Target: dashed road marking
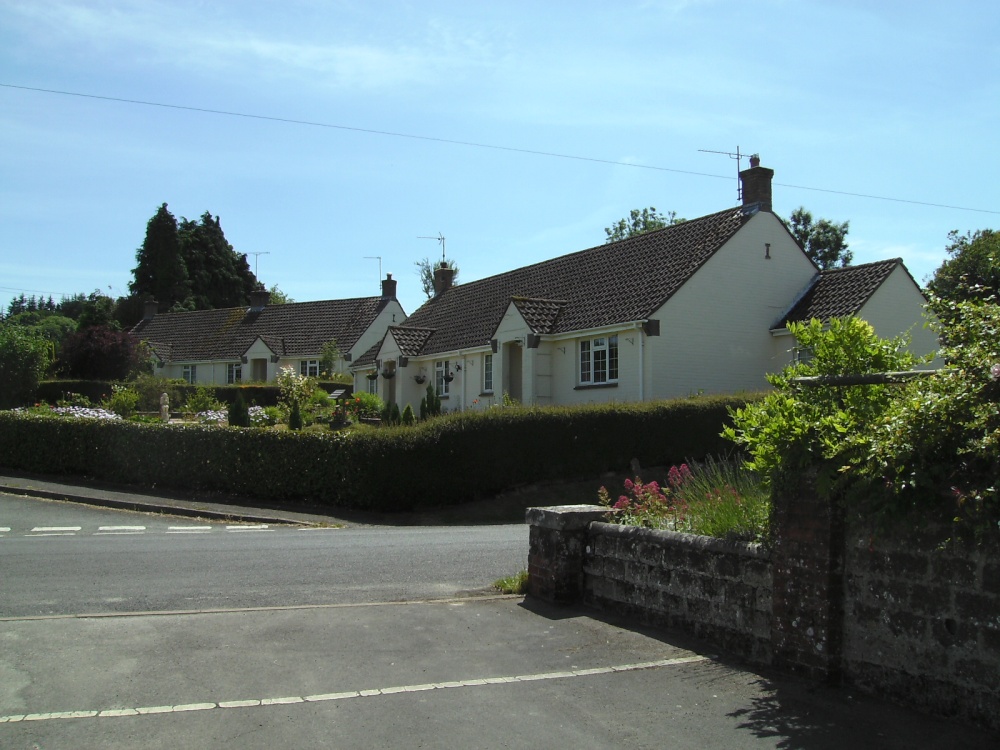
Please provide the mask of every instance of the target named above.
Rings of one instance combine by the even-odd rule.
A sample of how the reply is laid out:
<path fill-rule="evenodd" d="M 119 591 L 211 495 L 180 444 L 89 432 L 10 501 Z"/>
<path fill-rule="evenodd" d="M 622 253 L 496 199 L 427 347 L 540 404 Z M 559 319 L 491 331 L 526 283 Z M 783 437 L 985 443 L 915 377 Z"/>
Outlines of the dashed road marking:
<path fill-rule="evenodd" d="M 271 706 L 344 700 L 444 689 L 453 689 L 583 677 L 669 667 L 709 660 L 708 656 L 692 654 L 687 656 L 644 662 L 612 666 L 510 676 L 485 677 L 442 682 L 395 686 L 300 696 L 275 697 L 128 708 L 111 708 L 99 710 L 68 711 L 0 716 L 0 723 L 105 717 L 117 717 L 237 708 L 254 708 Z"/>
<path fill-rule="evenodd" d="M 266 531 L 272 530 L 265 524 L 261 524 L 259 525 L 229 525 L 225 527 L 228 532 Z"/>
<path fill-rule="evenodd" d="M 166 533 L 201 533 L 210 532 L 213 527 L 209 526 L 170 526 Z"/>

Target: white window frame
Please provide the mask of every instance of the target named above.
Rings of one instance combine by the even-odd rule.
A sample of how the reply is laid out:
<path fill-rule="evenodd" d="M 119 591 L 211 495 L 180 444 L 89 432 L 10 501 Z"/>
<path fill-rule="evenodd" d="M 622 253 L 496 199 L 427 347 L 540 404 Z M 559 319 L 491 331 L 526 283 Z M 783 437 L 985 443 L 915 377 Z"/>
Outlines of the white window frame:
<path fill-rule="evenodd" d="M 616 384 L 619 379 L 619 357 L 618 334 L 607 335 L 579 341 L 579 385 L 599 385 Z"/>
<path fill-rule="evenodd" d="M 196 384 L 197 380 L 197 364 L 185 364 L 182 368 L 182 378 L 189 384 Z"/>
<path fill-rule="evenodd" d="M 450 395 L 449 387 L 450 383 L 444 379 L 449 370 L 449 360 L 435 362 L 435 387 L 436 395 L 440 397 L 446 397 Z"/>
<path fill-rule="evenodd" d="M 305 359 L 300 361 L 300 375 L 304 377 L 319 377 L 319 373 L 320 363 L 318 359 Z"/>
<path fill-rule="evenodd" d="M 493 393 L 494 389 L 493 370 L 494 357 L 492 353 L 485 353 L 483 356 L 483 393 Z"/>
<path fill-rule="evenodd" d="M 242 382 L 242 363 L 229 363 L 227 366 L 227 384 L 234 384 Z"/>

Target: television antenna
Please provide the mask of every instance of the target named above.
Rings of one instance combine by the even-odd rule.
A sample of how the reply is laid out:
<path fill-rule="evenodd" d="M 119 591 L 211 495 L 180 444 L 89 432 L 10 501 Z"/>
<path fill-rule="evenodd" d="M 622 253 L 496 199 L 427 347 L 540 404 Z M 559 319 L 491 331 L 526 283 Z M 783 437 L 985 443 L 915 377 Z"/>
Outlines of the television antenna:
<path fill-rule="evenodd" d="M 697 150 L 700 152 L 726 155 L 737 161 L 737 202 L 742 202 L 742 186 L 739 178 L 739 174 L 742 169 L 741 164 L 741 159 L 748 155 L 740 153 L 740 148 L 738 145 L 735 153 L 731 152 L 718 151 L 702 149 Z"/>
<path fill-rule="evenodd" d="M 438 236 L 434 237 L 430 236 L 420 236 L 417 238 L 436 240 L 440 242 L 442 251 L 442 263 L 446 262 L 445 246 L 445 242 L 446 238 L 439 232 Z"/>
<path fill-rule="evenodd" d="M 364 259 L 377 259 L 379 263 L 379 281 L 383 280 L 382 279 L 382 256 L 364 256 Z"/>
<path fill-rule="evenodd" d="M 259 252 L 252 252 L 247 254 L 253 255 L 255 258 L 255 265 L 254 274 L 256 278 L 258 275 L 258 263 L 260 255 L 267 255 L 271 253 L 268 251 L 263 251 Z"/>

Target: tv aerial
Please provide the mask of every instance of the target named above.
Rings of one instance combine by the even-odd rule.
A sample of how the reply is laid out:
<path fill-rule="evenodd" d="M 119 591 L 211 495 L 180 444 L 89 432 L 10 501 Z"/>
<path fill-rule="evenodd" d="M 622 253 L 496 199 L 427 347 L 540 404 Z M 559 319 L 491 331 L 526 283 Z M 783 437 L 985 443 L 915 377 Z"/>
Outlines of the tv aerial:
<path fill-rule="evenodd" d="M 740 152 L 740 148 L 738 145 L 736 152 L 730 152 L 700 149 L 698 150 L 699 152 L 726 155 L 737 161 L 737 193 L 738 203 L 742 201 L 742 186 L 739 178 L 739 174 L 742 170 L 741 163 L 742 158 L 749 156 Z"/>
<path fill-rule="evenodd" d="M 445 242 L 446 238 L 440 233 L 435 237 L 431 236 L 418 236 L 418 238 L 435 240 L 439 241 L 441 246 L 442 252 L 442 263 L 446 263 Z"/>

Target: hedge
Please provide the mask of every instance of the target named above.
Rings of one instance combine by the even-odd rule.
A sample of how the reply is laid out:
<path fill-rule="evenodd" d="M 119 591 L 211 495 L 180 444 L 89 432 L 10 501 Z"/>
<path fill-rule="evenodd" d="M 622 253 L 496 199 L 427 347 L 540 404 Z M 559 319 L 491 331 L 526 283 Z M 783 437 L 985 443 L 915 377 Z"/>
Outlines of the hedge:
<path fill-rule="evenodd" d="M 596 477 L 605 472 L 627 470 L 633 458 L 645 466 L 666 465 L 732 451 L 732 445 L 719 436 L 731 408 L 747 403 L 745 397 L 710 397 L 657 403 L 556 408 L 515 408 L 453 414 L 412 426 L 323 433 L 190 425 L 153 425 L 111 420 L 75 419 L 0 412 L 0 466 L 13 470 L 49 474 L 80 475 L 113 482 L 191 490 L 211 490 L 281 502 L 301 502 L 384 511 L 457 504 L 537 481 Z"/>

